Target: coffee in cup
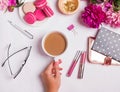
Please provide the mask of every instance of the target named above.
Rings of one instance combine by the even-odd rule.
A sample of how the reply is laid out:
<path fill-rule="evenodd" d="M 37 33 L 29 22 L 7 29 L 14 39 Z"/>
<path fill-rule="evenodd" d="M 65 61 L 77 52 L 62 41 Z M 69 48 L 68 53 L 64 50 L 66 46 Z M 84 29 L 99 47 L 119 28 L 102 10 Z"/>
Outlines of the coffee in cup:
<path fill-rule="evenodd" d="M 66 37 L 63 33 L 55 31 L 56 32 L 52 32 L 44 36 L 42 42 L 42 47 L 45 53 L 50 56 L 53 57 L 59 56 L 60 55 L 66 50 L 67 46 L 67 41 Z"/>

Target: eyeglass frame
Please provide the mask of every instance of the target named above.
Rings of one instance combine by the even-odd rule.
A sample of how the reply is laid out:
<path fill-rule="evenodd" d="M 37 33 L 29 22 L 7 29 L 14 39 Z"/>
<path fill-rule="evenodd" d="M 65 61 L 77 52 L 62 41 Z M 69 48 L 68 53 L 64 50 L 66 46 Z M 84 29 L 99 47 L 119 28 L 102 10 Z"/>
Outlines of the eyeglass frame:
<path fill-rule="evenodd" d="M 11 75 L 14 75 L 13 79 L 14 79 L 19 75 L 26 63 L 30 55 L 30 54 L 32 47 L 33 46 L 27 47 L 25 47 L 17 51 L 10 55 L 9 55 L 11 44 L 9 44 L 7 52 L 7 57 L 3 63 L 2 63 L 1 67 L 5 67 L 4 66 L 8 60 L 8 64 Z M 16 73 L 17 74 L 13 74 L 10 64 L 9 58 L 10 58 L 16 54 L 24 50 L 26 50 L 27 48 L 28 50 L 28 51 L 26 56 L 24 60 L 24 64 L 23 62 L 22 65 L 18 70 Z M 29 48 L 30 49 L 28 49 L 28 48 Z"/>

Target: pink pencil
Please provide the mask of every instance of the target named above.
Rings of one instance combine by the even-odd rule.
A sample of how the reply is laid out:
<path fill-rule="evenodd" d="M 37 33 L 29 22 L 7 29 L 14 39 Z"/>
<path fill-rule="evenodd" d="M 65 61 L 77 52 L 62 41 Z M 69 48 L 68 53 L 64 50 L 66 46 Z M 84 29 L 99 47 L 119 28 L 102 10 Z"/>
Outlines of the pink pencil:
<path fill-rule="evenodd" d="M 78 61 L 81 55 L 81 51 L 77 51 L 76 55 L 75 56 L 69 69 L 67 73 L 67 76 L 70 77 Z"/>
<path fill-rule="evenodd" d="M 78 73 L 78 78 L 82 79 L 83 77 L 84 70 L 86 57 L 86 52 L 82 52 L 81 59 L 80 58 L 80 63 Z"/>

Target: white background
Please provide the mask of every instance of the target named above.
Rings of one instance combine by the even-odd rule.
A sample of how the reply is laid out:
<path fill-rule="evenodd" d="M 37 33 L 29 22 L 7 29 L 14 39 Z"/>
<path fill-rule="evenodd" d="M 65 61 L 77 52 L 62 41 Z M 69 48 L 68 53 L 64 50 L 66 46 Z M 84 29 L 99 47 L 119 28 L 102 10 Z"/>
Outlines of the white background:
<path fill-rule="evenodd" d="M 37 27 L 32 27 L 27 25 L 22 22 L 19 16 L 18 10 L 17 9 L 12 13 L 6 12 L 8 13 L 2 14 L 4 13 L 0 13 L 0 65 L 4 61 L 6 57 L 8 44 L 11 43 L 12 45 L 10 50 L 10 54 L 11 53 L 26 46 L 32 46 L 32 50 L 29 58 L 26 65 L 16 79 L 12 79 L 8 70 L 8 65 L 6 64 L 4 68 L 0 67 L 0 92 L 44 92 L 44 88 L 40 79 L 39 75 L 50 62 L 51 62 L 52 58 L 49 57 L 44 54 L 41 48 L 41 39 L 44 35 L 45 34 L 51 31 L 57 30 L 58 31 L 64 32 L 68 38 L 69 42 L 69 45 L 67 51 L 60 57 L 58 58 L 61 58 L 63 62 L 61 66 L 63 69 L 61 79 L 61 86 L 59 92 L 120 92 L 120 67 L 118 66 L 106 66 L 91 64 L 87 62 L 86 62 L 84 74 L 84 78 L 82 79 L 77 79 L 77 75 L 78 69 L 79 64 L 78 63 L 71 77 L 66 77 L 66 74 L 68 70 L 76 51 L 78 49 L 83 51 L 87 49 L 87 38 L 90 36 L 94 36 L 98 30 L 96 29 L 89 28 L 79 22 L 80 20 L 79 16 L 80 16 L 81 11 L 83 10 L 86 5 L 85 1 L 81 1 L 80 4 L 80 8 L 76 14 L 72 15 L 64 15 L 60 13 L 57 7 L 57 0 L 52 0 L 48 2 L 51 8 L 52 8 L 54 12 L 54 16 L 44 21 Z M 26 29 L 34 35 L 34 39 L 32 40 L 29 39 L 22 34 L 8 23 L 7 20 L 10 20 L 20 26 L 21 28 Z M 75 28 L 79 35 L 75 36 L 74 36 L 72 32 L 71 32 L 66 29 L 69 24 L 74 24 Z M 10 59 L 11 62 L 16 62 L 23 58 L 25 54 L 23 53 L 18 55 L 17 55 Z M 119 33 L 119 29 L 115 29 L 111 28 L 109 29 L 114 30 Z"/>

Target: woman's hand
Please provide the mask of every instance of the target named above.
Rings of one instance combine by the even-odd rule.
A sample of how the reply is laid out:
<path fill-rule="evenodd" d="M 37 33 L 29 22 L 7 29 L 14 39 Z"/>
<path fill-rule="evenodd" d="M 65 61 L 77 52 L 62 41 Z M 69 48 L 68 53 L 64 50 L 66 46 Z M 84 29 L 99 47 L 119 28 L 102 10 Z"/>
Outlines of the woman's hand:
<path fill-rule="evenodd" d="M 54 62 L 55 61 L 51 62 L 48 66 L 41 74 L 41 76 L 43 81 L 44 87 L 45 85 L 46 92 L 58 92 L 60 86 L 61 78 L 60 70 L 61 70 L 63 69 L 59 67 L 59 65 L 61 62 L 62 61 Z"/>

